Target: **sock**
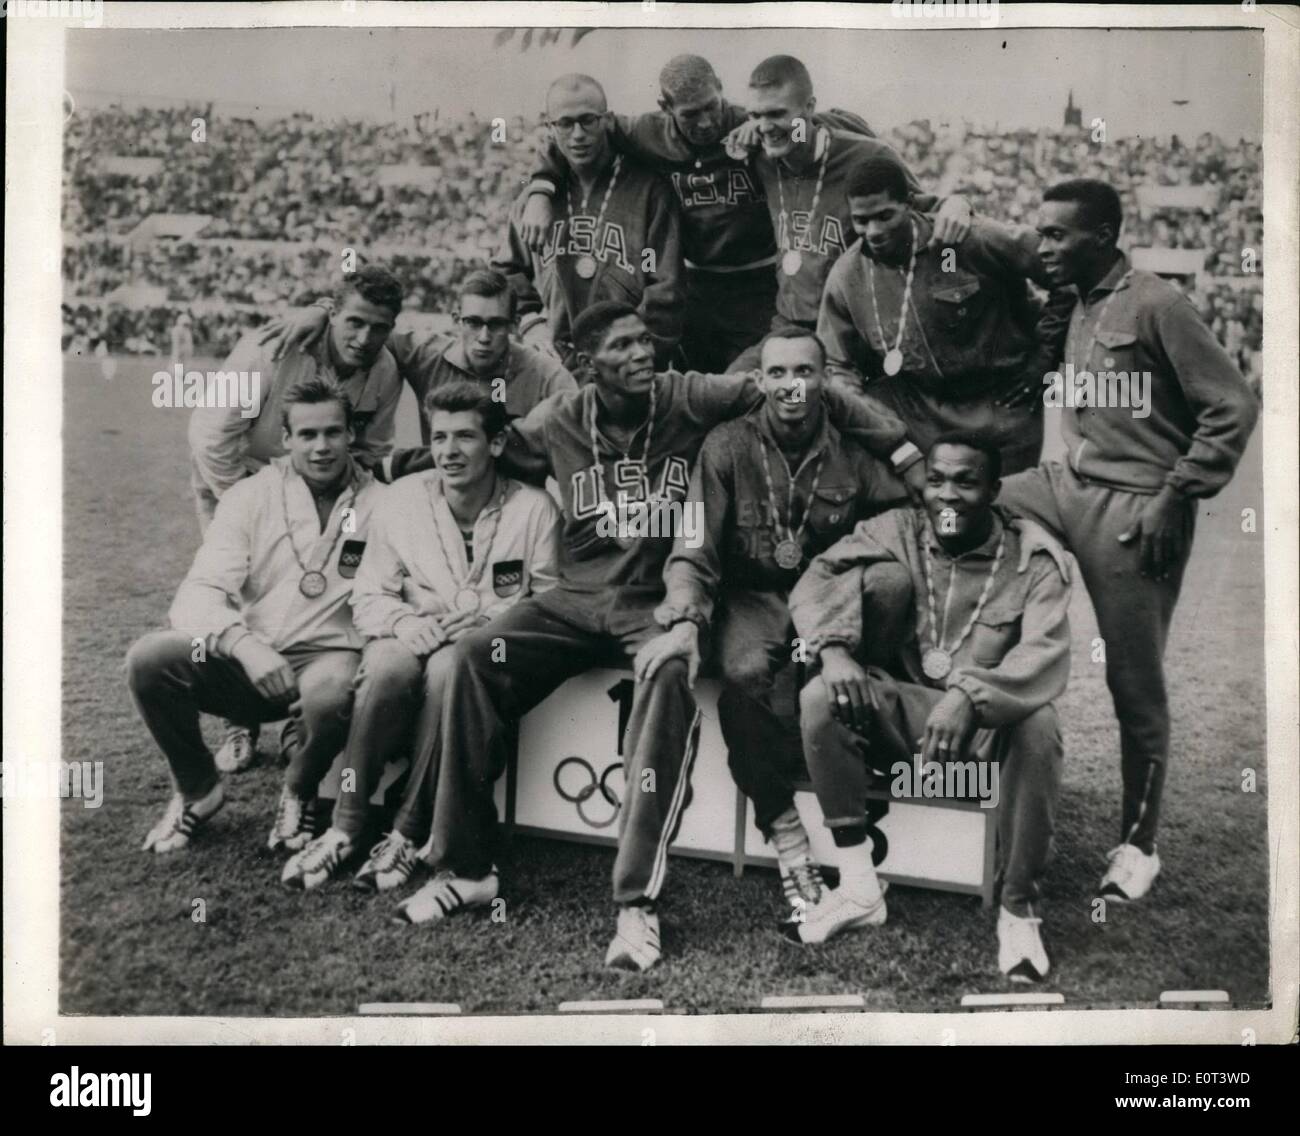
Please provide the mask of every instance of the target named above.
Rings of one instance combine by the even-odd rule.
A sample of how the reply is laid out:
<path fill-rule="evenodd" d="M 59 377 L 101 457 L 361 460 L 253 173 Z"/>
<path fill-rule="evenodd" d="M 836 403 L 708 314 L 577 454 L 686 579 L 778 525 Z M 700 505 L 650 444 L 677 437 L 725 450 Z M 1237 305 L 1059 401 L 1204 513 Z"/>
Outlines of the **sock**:
<path fill-rule="evenodd" d="M 809 838 L 796 809 L 792 805 L 771 824 L 771 840 L 777 852 L 779 863 L 783 868 L 811 862 L 812 856 Z"/>
<path fill-rule="evenodd" d="M 872 843 L 869 838 L 856 845 L 838 848 L 837 860 L 840 871 L 840 889 L 853 896 L 873 903 L 882 895 L 872 860 Z"/>

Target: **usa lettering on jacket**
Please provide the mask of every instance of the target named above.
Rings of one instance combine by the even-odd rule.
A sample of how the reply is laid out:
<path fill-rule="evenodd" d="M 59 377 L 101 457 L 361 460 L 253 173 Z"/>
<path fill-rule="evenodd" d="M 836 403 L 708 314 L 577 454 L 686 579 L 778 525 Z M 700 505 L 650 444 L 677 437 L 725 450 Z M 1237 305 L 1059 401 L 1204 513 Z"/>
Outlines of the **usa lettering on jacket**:
<path fill-rule="evenodd" d="M 572 511 L 575 520 L 582 520 L 600 514 L 605 498 L 602 493 L 602 486 L 606 479 L 603 468 L 586 467 L 573 473 L 571 479 Z M 650 497 L 649 480 L 643 471 L 639 462 L 614 462 L 613 466 L 612 489 L 615 495 L 614 503 L 621 507 L 632 501 L 645 501 Z M 689 466 L 683 458 L 674 455 L 667 458 L 660 474 L 656 496 L 666 499 L 683 499 L 689 486 Z"/>
<path fill-rule="evenodd" d="M 825 257 L 837 258 L 847 250 L 841 222 L 835 217 L 823 213 L 819 230 L 816 234 L 816 243 L 812 243 L 812 235 L 809 230 L 812 212 L 804 210 L 792 210 L 789 215 L 788 234 L 778 234 L 778 241 L 782 246 L 812 252 Z M 784 242 L 779 239 L 783 236 L 788 237 Z"/>
<path fill-rule="evenodd" d="M 550 234 L 544 244 L 541 260 L 544 267 L 560 256 L 572 256 L 591 255 L 604 264 L 611 261 L 625 272 L 632 274 L 636 271 L 627 254 L 628 243 L 624 227 L 616 221 L 605 220 L 597 242 L 595 228 L 597 219 L 589 216 L 578 216 L 570 218 L 560 218 L 553 223 Z"/>
<path fill-rule="evenodd" d="M 675 172 L 671 174 L 672 184 L 684 209 L 709 205 L 735 205 L 744 201 L 760 201 L 765 199 L 744 168 L 738 166 L 700 174 Z"/>

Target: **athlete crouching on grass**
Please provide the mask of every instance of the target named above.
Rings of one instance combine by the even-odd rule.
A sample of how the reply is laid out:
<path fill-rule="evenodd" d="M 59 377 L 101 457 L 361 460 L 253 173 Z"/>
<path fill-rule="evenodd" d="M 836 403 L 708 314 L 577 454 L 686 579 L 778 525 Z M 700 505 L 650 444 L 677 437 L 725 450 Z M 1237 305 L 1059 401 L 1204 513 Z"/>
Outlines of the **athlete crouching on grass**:
<path fill-rule="evenodd" d="M 424 401 L 434 470 L 402 478 L 389 489 L 374 512 L 366 555 L 354 583 L 352 604 L 356 626 L 366 638 L 343 769 L 353 775 L 341 789 L 331 827 L 286 864 L 281 880 L 289 887 L 312 889 L 328 881 L 353 854 L 367 827 L 369 798 L 386 763 L 412 752 L 412 766 L 403 802 L 390 833 L 375 846 L 353 882 L 363 890 L 386 890 L 403 884 L 417 865 L 419 847 L 428 837 L 441 763 L 440 729 L 445 681 L 454 660 L 453 644 L 471 631 L 489 624 L 521 599 L 554 587 L 558 510 L 548 493 L 498 474 L 496 461 L 505 445 L 506 405 L 475 380 L 458 380 L 433 388 Z M 398 908 L 402 917 L 418 923 L 460 901 L 480 899 L 473 891 L 453 896 L 444 877 L 437 877 Z M 489 900 L 495 897 L 495 876 L 491 876 Z"/>
<path fill-rule="evenodd" d="M 348 449 L 354 442 L 351 399 L 334 380 L 320 375 L 295 383 L 282 399 L 283 443 L 288 452 L 223 493 L 196 557 L 170 608 L 171 630 L 147 635 L 132 646 L 126 660 L 129 688 L 136 706 L 171 768 L 175 794 L 161 821 L 150 831 L 143 848 L 161 853 L 180 849 L 225 804 L 221 776 L 200 732 L 201 711 L 252 724 L 292 717 L 290 758 L 268 847 L 301 849 L 314 835 L 317 786 L 344 742 L 362 641 L 347 605 L 364 547 L 370 514 L 385 489 L 355 463 Z"/>
<path fill-rule="evenodd" d="M 685 805 L 699 727 L 690 674 L 682 659 L 671 660 L 646 679 L 640 649 L 659 632 L 653 613 L 664 597 L 663 568 L 673 541 L 610 533 L 606 517 L 624 502 L 681 502 L 703 438 L 713 426 L 762 404 L 764 396 L 754 375 L 655 374 L 653 338 L 636 310 L 628 304 L 604 301 L 585 310 L 572 325 L 579 356 L 595 380 L 580 390 L 554 396 L 508 427 L 507 453 L 557 480 L 564 517 L 557 587 L 516 605 L 489 628 L 474 630 L 457 644 L 443 696 L 442 763 L 434 809 L 431 861 L 451 873 L 446 893 L 455 906 L 428 913 L 433 920 L 496 895 L 494 859 L 496 818 L 492 786 L 505 767 L 504 745 L 510 725 L 571 677 L 598 666 L 633 664 L 638 680 L 625 741 L 626 785 L 614 879 L 619 924 L 606 956 L 606 965 L 645 970 L 660 957 L 658 918 L 653 907 L 665 878 L 667 852 Z M 903 478 L 921 480 L 900 423 L 873 403 L 833 394 L 828 401 L 837 424 L 879 456 L 909 463 Z"/>
<path fill-rule="evenodd" d="M 999 780 L 999 847 L 1002 888 L 998 925 L 999 969 L 1016 981 L 1041 981 L 1050 969 L 1034 909 L 1051 849 L 1062 762 L 1062 744 L 1053 702 L 1065 690 L 1069 669 L 1068 587 L 1046 550 L 1034 554 L 1026 574 L 1015 569 L 1023 541 L 1009 514 L 994 506 L 1000 486 L 1000 454 L 995 440 L 953 432 L 937 438 L 928 452 L 924 510 L 895 509 L 868 520 L 813 561 L 790 595 L 792 621 L 822 669 L 801 694 L 801 726 L 811 779 L 839 855 L 841 885 L 782 928 L 790 940 L 817 944 L 837 933 L 885 923 L 887 906 L 876 875 L 866 815 L 871 768 L 893 772 L 897 762 L 913 763 L 917 748 L 923 762 L 997 761 Z M 886 627 L 901 628 L 888 669 L 859 663 L 864 640 Z"/>

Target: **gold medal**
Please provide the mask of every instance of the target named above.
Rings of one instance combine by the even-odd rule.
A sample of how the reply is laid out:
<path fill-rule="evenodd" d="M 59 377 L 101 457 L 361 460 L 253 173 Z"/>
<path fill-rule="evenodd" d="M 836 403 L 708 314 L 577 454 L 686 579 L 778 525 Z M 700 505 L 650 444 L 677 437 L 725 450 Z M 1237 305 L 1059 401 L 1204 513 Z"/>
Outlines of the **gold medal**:
<path fill-rule="evenodd" d="M 583 254 L 576 259 L 575 270 L 580 277 L 584 279 L 591 279 L 595 274 L 597 270 L 597 262 L 595 258 L 588 254 Z"/>
<path fill-rule="evenodd" d="M 318 571 L 308 571 L 300 578 L 299 591 L 305 597 L 311 599 L 317 598 L 324 594 L 327 589 L 327 580 L 324 574 Z"/>
<path fill-rule="evenodd" d="M 777 544 L 774 551 L 774 559 L 778 566 L 785 570 L 791 570 L 799 567 L 803 559 L 803 553 L 799 544 L 792 539 L 784 539 Z"/>
<path fill-rule="evenodd" d="M 902 351 L 896 347 L 889 350 L 885 356 L 883 365 L 883 369 L 886 375 L 891 377 L 897 375 L 902 368 L 904 359 Z"/>
<path fill-rule="evenodd" d="M 788 276 L 793 276 L 798 274 L 802 265 L 802 259 L 801 252 L 797 250 L 791 249 L 785 252 L 782 257 L 781 264 L 782 271 Z"/>
<path fill-rule="evenodd" d="M 947 651 L 937 648 L 930 648 L 924 654 L 922 660 L 922 670 L 927 677 L 936 681 L 946 678 L 953 668 L 953 661 L 951 656 Z"/>
<path fill-rule="evenodd" d="M 480 595 L 476 589 L 466 587 L 459 590 L 455 595 L 454 604 L 457 611 L 469 613 L 477 613 L 481 605 Z"/>

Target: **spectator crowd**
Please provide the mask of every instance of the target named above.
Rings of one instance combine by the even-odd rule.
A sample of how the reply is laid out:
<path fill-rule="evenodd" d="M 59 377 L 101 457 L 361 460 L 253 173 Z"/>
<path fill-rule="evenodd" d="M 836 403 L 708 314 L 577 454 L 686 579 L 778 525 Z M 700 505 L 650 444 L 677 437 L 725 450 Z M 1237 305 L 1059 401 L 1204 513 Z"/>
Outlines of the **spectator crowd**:
<path fill-rule="evenodd" d="M 411 311 L 447 311 L 455 281 L 492 251 L 503 231 L 509 206 L 532 166 L 541 123 L 418 115 L 410 124 L 320 120 L 304 113 L 260 121 L 217 114 L 213 107 L 111 108 L 77 111 L 68 122 L 64 142 L 64 348 L 164 344 L 179 312 L 191 311 L 195 344 L 205 354 L 224 355 L 244 328 L 279 309 L 331 290 L 345 249 L 380 258 L 403 279 Z M 923 183 L 942 193 L 964 193 L 977 211 L 1008 222 L 1029 224 L 1044 186 L 1069 177 L 1099 177 L 1114 183 L 1127 207 L 1122 246 L 1207 249 L 1206 273 L 1211 279 L 1243 276 L 1243 250 L 1251 249 L 1255 281 L 1262 275 L 1262 171 L 1259 145 L 1243 141 L 1231 145 L 1207 133 L 1192 141 L 1133 137 L 1099 141 L 1083 126 L 993 133 L 913 122 L 880 134 L 899 151 Z M 1262 326 L 1262 293 L 1203 280 L 1188 294 L 1248 376 L 1257 377 Z M 1139 208 L 1137 190 L 1143 185 L 1215 185 L 1218 199 L 1213 210 Z M 133 230 L 156 213 L 211 216 L 195 237 L 130 239 Z M 161 158 L 154 171 L 113 172 L 118 158 Z M 133 304 L 129 289 L 155 289 L 146 301 Z"/>

